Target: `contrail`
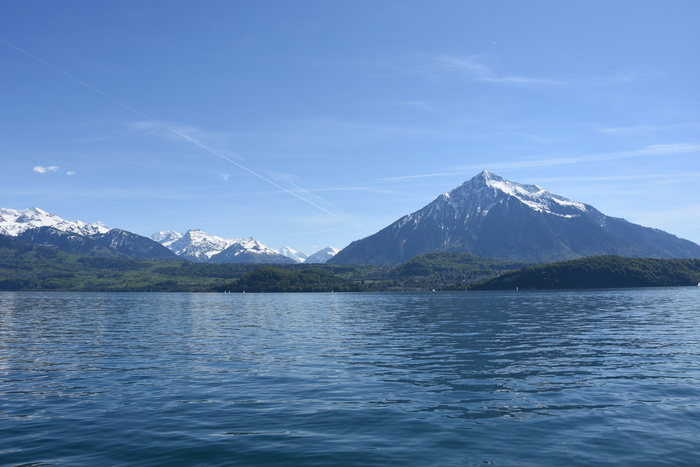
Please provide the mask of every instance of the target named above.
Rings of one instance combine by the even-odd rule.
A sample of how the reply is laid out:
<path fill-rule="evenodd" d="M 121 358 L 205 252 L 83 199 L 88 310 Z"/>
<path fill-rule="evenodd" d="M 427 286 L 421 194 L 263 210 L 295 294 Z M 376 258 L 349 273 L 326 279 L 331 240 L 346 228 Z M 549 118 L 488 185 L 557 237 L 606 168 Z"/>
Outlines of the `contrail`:
<path fill-rule="evenodd" d="M 31 58 L 45 66 L 74 81 L 109 100 L 121 107 L 145 119 L 154 124 L 163 128 L 198 147 L 203 150 L 224 160 L 234 165 L 273 186 L 338 219 L 344 220 L 341 216 L 284 187 L 209 147 L 201 142 L 154 118 L 125 103 L 77 77 L 48 62 L 26 50 L 0 37 L 0 42 Z"/>

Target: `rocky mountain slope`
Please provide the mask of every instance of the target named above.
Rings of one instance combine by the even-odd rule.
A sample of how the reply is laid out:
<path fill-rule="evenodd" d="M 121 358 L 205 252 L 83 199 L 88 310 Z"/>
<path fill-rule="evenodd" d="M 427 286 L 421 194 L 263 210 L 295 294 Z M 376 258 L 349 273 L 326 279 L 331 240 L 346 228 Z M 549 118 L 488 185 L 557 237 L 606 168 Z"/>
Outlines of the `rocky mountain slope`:
<path fill-rule="evenodd" d="M 606 216 L 592 206 L 553 194 L 537 186 L 514 183 L 492 173 L 485 171 L 447 193 L 443 194 L 423 208 L 398 220 L 375 234 L 352 243 L 330 260 L 328 264 L 369 265 L 394 265 L 402 263 L 420 254 L 444 251 L 458 251 L 495 259 L 524 261 L 540 263 L 596 255 L 616 255 L 632 257 L 667 258 L 700 258 L 700 246 L 662 231 L 633 224 L 623 219 Z"/>
<path fill-rule="evenodd" d="M 327 247 L 311 255 L 306 259 L 305 263 L 325 263 L 335 256 L 340 250 L 336 248 L 332 247 Z"/>

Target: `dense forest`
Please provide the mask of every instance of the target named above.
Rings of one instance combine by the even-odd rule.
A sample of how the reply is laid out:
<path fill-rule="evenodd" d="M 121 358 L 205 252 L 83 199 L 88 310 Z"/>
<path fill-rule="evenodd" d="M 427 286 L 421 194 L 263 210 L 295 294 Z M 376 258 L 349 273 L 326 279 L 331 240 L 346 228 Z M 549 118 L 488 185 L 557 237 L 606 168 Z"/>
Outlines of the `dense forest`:
<path fill-rule="evenodd" d="M 433 290 L 477 290 L 628 287 L 695 285 L 700 281 L 700 260 L 669 260 L 630 258 L 611 256 L 592 257 L 534 266 L 519 262 L 498 261 L 463 253 L 447 252 L 422 255 L 396 267 L 344 266 L 321 264 L 282 264 L 278 265 L 197 263 L 180 260 L 146 261 L 120 257 L 82 256 L 26 243 L 14 238 L 0 235 L 0 291 L 131 291 L 195 292 L 206 291 L 232 292 L 416 291 Z"/>
<path fill-rule="evenodd" d="M 356 292 L 364 290 L 362 282 L 352 281 L 342 278 L 330 272 L 316 268 L 308 268 L 297 271 L 287 270 L 269 266 L 261 266 L 245 274 L 238 280 L 212 288 L 211 291 L 226 292 L 332 292 Z"/>
<path fill-rule="evenodd" d="M 196 263 L 182 260 L 148 261 L 111 256 L 81 256 L 63 252 L 52 248 L 33 245 L 7 236 L 0 236 L 0 290 L 29 291 L 51 290 L 56 291 L 265 291 L 368 291 L 451 290 L 467 286 L 523 264 L 497 261 L 462 253 L 439 253 L 420 256 L 395 268 L 314 264 L 285 264 L 263 267 L 258 264 L 230 264 Z"/>
<path fill-rule="evenodd" d="M 546 289 L 616 288 L 631 287 L 693 286 L 700 282 L 700 259 L 661 259 L 629 258 L 617 256 L 598 256 L 532 266 L 519 270 L 509 272 L 470 287 L 471 290 Z"/>

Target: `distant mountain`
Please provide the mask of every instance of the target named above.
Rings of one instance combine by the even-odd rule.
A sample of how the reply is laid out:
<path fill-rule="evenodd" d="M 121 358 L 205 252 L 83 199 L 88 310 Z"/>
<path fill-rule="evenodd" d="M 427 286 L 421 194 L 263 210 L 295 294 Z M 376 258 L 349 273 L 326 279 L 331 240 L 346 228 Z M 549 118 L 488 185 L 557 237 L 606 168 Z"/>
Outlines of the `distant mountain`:
<path fill-rule="evenodd" d="M 16 236 L 17 239 L 38 246 L 45 246 L 57 249 L 66 252 L 79 255 L 100 256 L 123 256 L 110 248 L 102 246 L 91 237 L 70 232 L 59 230 L 54 227 L 46 226 L 33 228 L 28 229 Z"/>
<path fill-rule="evenodd" d="M 110 228 L 101 223 L 87 223 L 80 221 L 69 221 L 61 218 L 55 214 L 47 212 L 35 207 L 22 210 L 16 210 L 5 208 L 0 208 L 0 234 L 12 236 L 16 236 L 27 230 L 42 227 L 52 227 L 61 231 L 74 233 L 87 236 L 102 233 L 106 233 Z"/>
<path fill-rule="evenodd" d="M 184 235 L 170 230 L 155 233 L 148 238 L 120 229 L 111 229 L 101 223 L 87 223 L 80 221 L 68 221 L 55 214 L 44 211 L 38 208 L 19 210 L 0 208 L 0 234 L 15 237 L 21 236 L 21 240 L 36 245 L 48 246 L 69 253 L 94 256 L 124 256 L 137 259 L 158 260 L 184 259 L 197 262 L 238 263 L 296 263 L 299 258 L 303 259 L 307 256 L 285 246 L 285 251 L 290 255 L 297 255 L 293 259 L 274 250 L 251 238 L 224 239 L 199 230 L 188 230 Z"/>
<path fill-rule="evenodd" d="M 148 238 L 123 230 L 114 228 L 105 233 L 97 234 L 90 237 L 99 245 L 132 258 L 150 260 L 169 260 L 178 259 L 178 256 L 168 249 L 157 242 Z"/>
<path fill-rule="evenodd" d="M 182 235 L 172 231 L 159 232 L 152 235 L 151 239 L 158 241 L 176 254 L 180 258 L 198 262 L 229 263 L 268 263 L 291 264 L 297 261 L 278 252 L 251 238 L 245 239 L 241 238 L 231 239 L 225 239 L 193 228 Z"/>
<path fill-rule="evenodd" d="M 235 243 L 219 253 L 211 257 L 210 261 L 214 263 L 266 263 L 293 264 L 297 262 L 293 259 L 283 255 L 276 251 L 251 238 L 247 239 L 238 239 Z"/>
<path fill-rule="evenodd" d="M 294 260 L 299 263 L 303 263 L 309 257 L 305 253 L 297 251 L 287 246 L 284 246 L 278 251 L 283 255 Z"/>
<path fill-rule="evenodd" d="M 163 245 L 164 246 L 169 247 L 173 243 L 183 237 L 183 235 L 177 232 L 170 230 L 166 231 L 163 231 L 155 233 L 150 236 L 151 239 Z"/>
<path fill-rule="evenodd" d="M 326 263 L 337 254 L 340 250 L 336 248 L 330 246 L 318 251 L 307 258 L 305 262 L 308 263 Z"/>
<path fill-rule="evenodd" d="M 152 235 L 151 238 L 157 241 L 171 250 L 180 258 L 198 262 L 207 262 L 214 256 L 220 253 L 237 241 L 231 240 L 212 235 L 197 229 L 193 229 L 188 231 L 183 235 L 173 231 L 161 232 Z"/>
<path fill-rule="evenodd" d="M 68 221 L 55 214 L 44 211 L 38 208 L 19 210 L 0 208 L 0 234 L 10 235 L 36 245 L 47 246 L 70 253 L 97 256 L 124 256 L 132 258 L 152 260 L 171 259 L 177 259 L 177 256 L 155 241 L 139 235 L 119 229 L 111 229 L 101 223 L 87 223 L 80 221 Z"/>
<path fill-rule="evenodd" d="M 591 206 L 550 193 L 537 186 L 514 183 L 492 173 L 485 171 L 447 193 L 443 194 L 422 209 L 400 219 L 375 234 L 352 243 L 330 260 L 328 264 L 369 265 L 398 265 L 420 254 L 444 251 L 465 252 L 488 258 L 541 263 L 597 255 L 617 255 L 631 257 L 670 258 L 700 258 L 700 246 L 662 231 L 633 224 L 623 219 L 606 216 Z"/>

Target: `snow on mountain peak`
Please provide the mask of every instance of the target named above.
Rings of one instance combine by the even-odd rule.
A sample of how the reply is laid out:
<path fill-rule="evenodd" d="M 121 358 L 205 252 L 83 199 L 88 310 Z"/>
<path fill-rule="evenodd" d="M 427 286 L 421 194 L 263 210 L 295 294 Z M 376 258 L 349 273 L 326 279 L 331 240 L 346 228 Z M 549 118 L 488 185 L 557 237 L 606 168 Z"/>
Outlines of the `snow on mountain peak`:
<path fill-rule="evenodd" d="M 270 254 L 280 254 L 275 249 L 270 248 L 258 241 L 251 237 L 245 239 L 236 239 L 235 244 L 240 245 L 242 249 L 253 252 L 257 253 Z"/>
<path fill-rule="evenodd" d="M 29 229 L 48 226 L 56 228 L 57 230 L 74 233 L 82 235 L 91 235 L 108 232 L 110 229 L 102 223 L 87 223 L 80 221 L 69 221 L 64 219 L 53 213 L 49 213 L 38 208 L 33 207 L 22 210 L 17 210 L 5 208 L 0 208 L 0 234 L 16 236 Z"/>
<path fill-rule="evenodd" d="M 456 208 L 461 208 L 467 205 L 471 205 L 471 211 L 482 215 L 497 203 L 501 202 L 504 196 L 516 199 L 535 211 L 566 217 L 576 217 L 587 211 L 586 205 L 551 193 L 536 185 L 521 184 L 510 181 L 496 174 L 487 171 L 483 171 L 472 179 L 464 183 L 441 197 Z"/>
<path fill-rule="evenodd" d="M 340 250 L 334 247 L 329 246 L 311 255 L 306 259 L 305 263 L 325 263 L 339 252 Z"/>
<path fill-rule="evenodd" d="M 308 256 L 305 253 L 297 251 L 287 246 L 284 246 L 279 249 L 279 253 L 300 263 L 304 263 Z"/>
<path fill-rule="evenodd" d="M 194 261 L 207 262 L 217 255 L 225 251 L 229 252 L 231 257 L 246 253 L 252 253 L 266 255 L 280 255 L 277 251 L 268 247 L 251 237 L 246 239 L 242 238 L 227 239 L 210 234 L 199 229 L 191 229 L 182 234 L 170 231 L 155 233 L 150 237 L 171 250 L 180 257 Z"/>
<path fill-rule="evenodd" d="M 171 230 L 156 232 L 150 236 L 151 239 L 167 247 L 174 242 L 182 238 L 182 234 Z"/>
<path fill-rule="evenodd" d="M 183 234 L 173 233 L 177 235 L 167 237 L 162 235 L 161 240 L 154 238 L 160 235 L 155 234 L 151 237 L 165 246 L 174 252 L 179 256 L 196 261 L 207 261 L 213 256 L 221 252 L 236 242 L 235 240 L 224 239 L 207 233 L 197 229 L 191 229 Z M 180 238 L 175 238 L 178 234 Z"/>

